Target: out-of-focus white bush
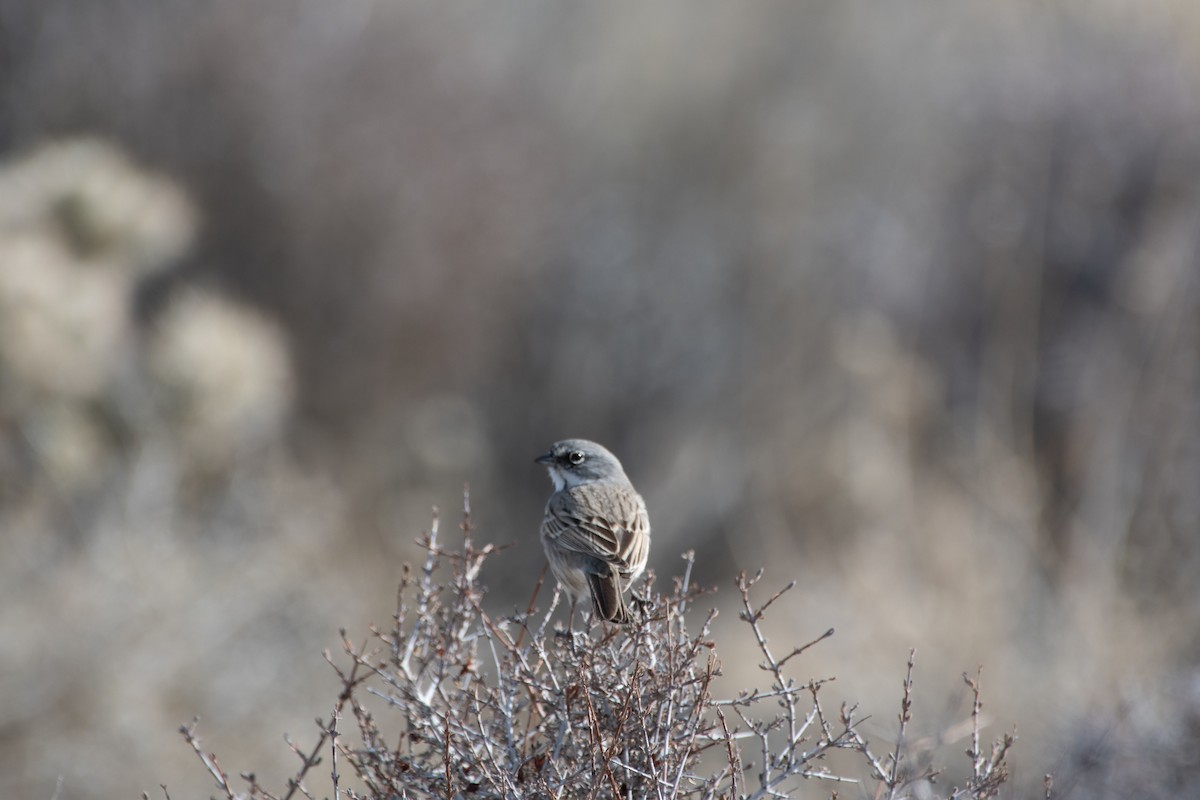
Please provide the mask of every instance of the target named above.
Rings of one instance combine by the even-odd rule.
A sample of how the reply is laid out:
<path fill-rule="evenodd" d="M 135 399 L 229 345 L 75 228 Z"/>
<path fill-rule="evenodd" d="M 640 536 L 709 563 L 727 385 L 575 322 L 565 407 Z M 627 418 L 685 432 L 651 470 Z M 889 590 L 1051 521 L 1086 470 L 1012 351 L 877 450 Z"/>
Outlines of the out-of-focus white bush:
<path fill-rule="evenodd" d="M 157 441 L 178 475 L 229 468 L 241 456 L 277 438 L 291 404 L 291 366 L 283 333 L 260 314 L 214 292 L 195 288 L 178 289 L 148 325 L 135 322 L 135 302 L 140 283 L 187 254 L 197 229 L 197 215 L 185 192 L 169 178 L 146 171 L 113 145 L 97 139 L 83 138 L 49 143 L 0 166 L 0 411 L 14 423 L 6 449 L 26 454 L 5 460 L 33 488 L 67 500 L 100 484 L 103 476 L 123 473 L 130 455 Z"/>
<path fill-rule="evenodd" d="M 48 397 L 66 396 L 80 400 L 99 398 L 128 345 L 132 283 L 128 273 L 78 261 L 56 238 L 27 230 L 0 236 L 0 375 L 4 376 L 0 399 L 11 414 L 34 406 Z"/>
<path fill-rule="evenodd" d="M 147 349 L 147 369 L 157 385 L 168 427 L 185 450 L 207 466 L 219 466 L 245 452 L 273 441 L 280 433 L 291 404 L 293 385 L 286 343 L 282 331 L 256 311 L 199 288 L 181 292 L 157 321 Z"/>
<path fill-rule="evenodd" d="M 196 230 L 196 213 L 187 196 L 169 179 L 149 172 L 135 164 L 114 145 L 89 137 L 52 142 L 0 168 L 0 234 L 6 239 L 15 230 L 57 242 L 70 249 L 77 261 L 143 275 L 159 269 L 189 248 Z"/>
<path fill-rule="evenodd" d="M 169 179 L 146 172 L 113 146 L 98 139 L 82 138 L 49 143 L 0 165 L 0 410 L 11 424 L 4 442 L 6 477 L 25 486 L 24 501 L 39 504 L 40 495 L 67 500 L 98 485 L 117 459 L 113 424 L 121 417 L 138 351 L 133 306 L 139 280 L 167 266 L 191 245 L 197 218 L 188 197 Z"/>
<path fill-rule="evenodd" d="M 132 302 L 138 279 L 167 265 L 189 247 L 196 227 L 195 214 L 185 194 L 167 179 L 141 170 L 110 143 L 86 138 L 47 144 L 0 167 L 0 343 L 0 402 L 10 415 L 36 413 L 39 405 L 49 399 L 100 400 L 131 351 Z"/>
<path fill-rule="evenodd" d="M 148 718 L 158 731 L 172 727 L 179 714 L 173 695 L 188 709 L 204 705 L 189 695 L 197 657 L 189 647 L 197 631 L 224 626 L 231 620 L 228 605 L 196 603 L 204 588 L 220 582 L 222 552 L 203 545 L 217 532 L 242 545 L 247 562 L 295 565 L 259 577 L 236 604 L 252 619 L 290 589 L 273 577 L 306 569 L 312 544 L 326 531 L 337 500 L 322 482 L 299 474 L 276 443 L 291 406 L 293 381 L 284 332 L 261 314 L 211 288 L 188 286 L 167 271 L 190 254 L 198 220 L 180 184 L 150 172 L 110 144 L 90 138 L 52 143 L 0 164 L 0 525 L 6 548 L 0 563 L 0 629 L 7 631 L 0 657 L 0 728 L 28 727 L 32 720 L 65 731 L 103 727 L 114 742 L 140 738 Z M 61 770 L 58 755 L 34 734 L 6 753 L 32 770 Z M 80 666 L 104 647 L 121 651 L 122 668 L 98 670 Z M 19 689 L 52 648 L 55 669 L 38 669 L 36 692 Z M 159 293 L 149 313 L 137 304 L 147 280 L 156 280 Z M 106 756 L 83 745 L 72 754 L 77 764 Z M 188 632 L 178 644 L 162 645 L 173 630 Z M 40 615 L 55 621 L 48 625 L 26 623 Z M 95 690 L 96 703 L 79 699 Z"/>

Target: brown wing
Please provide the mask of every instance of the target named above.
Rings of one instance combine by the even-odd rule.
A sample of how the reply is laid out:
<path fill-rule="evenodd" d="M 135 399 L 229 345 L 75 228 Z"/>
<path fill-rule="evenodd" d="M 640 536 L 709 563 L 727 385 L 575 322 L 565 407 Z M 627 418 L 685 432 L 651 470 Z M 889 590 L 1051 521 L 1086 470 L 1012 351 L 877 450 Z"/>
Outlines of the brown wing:
<path fill-rule="evenodd" d="M 549 500 L 542 529 L 545 537 L 554 541 L 562 548 L 597 558 L 615 567 L 618 572 L 626 576 L 644 569 L 648 552 L 650 527 L 643 501 L 630 486 L 616 484 L 586 484 L 555 493 Z"/>

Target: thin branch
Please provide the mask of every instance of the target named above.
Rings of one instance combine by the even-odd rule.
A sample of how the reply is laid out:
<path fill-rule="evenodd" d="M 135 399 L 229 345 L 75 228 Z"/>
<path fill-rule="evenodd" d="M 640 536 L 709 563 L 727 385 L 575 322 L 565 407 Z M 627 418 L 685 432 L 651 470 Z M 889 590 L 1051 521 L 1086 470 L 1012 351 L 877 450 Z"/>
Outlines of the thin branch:
<path fill-rule="evenodd" d="M 235 794 L 229 783 L 227 775 L 220 768 L 215 755 L 206 753 L 201 748 L 199 738 L 194 734 L 199 722 L 198 718 L 194 718 L 190 726 L 185 725 L 180 727 L 179 731 L 196 754 L 224 793 L 227 800 L 236 800 Z"/>
<path fill-rule="evenodd" d="M 887 796 L 888 800 L 893 800 L 900 785 L 900 765 L 903 758 L 904 736 L 908 724 L 911 720 L 912 692 L 913 681 L 912 676 L 915 660 L 915 649 L 910 649 L 905 680 L 903 685 L 904 689 L 898 728 L 894 751 L 891 755 L 891 770 L 887 780 L 888 792 Z"/>

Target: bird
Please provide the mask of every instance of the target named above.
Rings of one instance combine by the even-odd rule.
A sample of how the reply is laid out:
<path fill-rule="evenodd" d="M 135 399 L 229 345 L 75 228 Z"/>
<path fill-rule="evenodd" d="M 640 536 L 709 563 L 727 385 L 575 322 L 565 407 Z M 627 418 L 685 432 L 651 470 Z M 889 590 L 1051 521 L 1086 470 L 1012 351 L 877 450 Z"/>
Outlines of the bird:
<path fill-rule="evenodd" d="M 582 439 L 567 439 L 554 443 L 549 451 L 534 460 L 547 468 L 555 489 L 547 501 L 539 534 L 551 569 L 561 589 L 569 596 L 572 606 L 570 627 L 573 623 L 576 604 L 589 596 L 597 618 L 616 624 L 625 624 L 634 621 L 622 594 L 645 570 L 649 553 L 651 529 L 645 503 L 630 481 L 617 457 L 600 444 Z"/>

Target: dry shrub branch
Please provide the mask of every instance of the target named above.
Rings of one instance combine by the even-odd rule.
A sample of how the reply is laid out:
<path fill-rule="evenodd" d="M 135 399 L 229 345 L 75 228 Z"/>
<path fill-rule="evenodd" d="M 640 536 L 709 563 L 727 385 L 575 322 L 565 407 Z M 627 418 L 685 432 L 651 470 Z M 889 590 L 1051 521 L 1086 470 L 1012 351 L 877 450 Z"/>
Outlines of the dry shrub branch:
<path fill-rule="evenodd" d="M 329 719 L 318 721 L 318 741 L 306 750 L 287 740 L 301 763 L 283 791 L 265 789 L 253 773 L 242 773 L 245 789 L 236 789 L 214 755 L 204 752 L 192 724 L 181 730 L 227 800 L 315 798 L 314 769 L 329 758 L 327 797 L 340 798 L 766 798 L 796 796 L 803 781 L 828 783 L 812 790 L 837 796 L 841 784 L 859 784 L 852 793 L 882 798 L 932 797 L 936 770 L 905 741 L 911 716 L 914 654 L 910 652 L 896 739 L 886 756 L 877 756 L 858 728 L 857 706 L 843 704 L 832 713 L 823 705 L 822 688 L 834 678 L 796 680 L 784 670 L 809 648 L 833 634 L 833 629 L 779 657 L 772 649 L 761 625 L 765 614 L 793 585 L 756 601 L 761 574 L 737 577 L 742 620 L 748 626 L 769 685 L 724 700 L 714 695 L 713 682 L 722 669 L 710 630 L 717 611 L 702 612 L 695 603 L 705 592 L 691 582 L 692 553 L 667 594 L 655 593 L 653 574 L 640 586 L 639 620 L 629 627 L 595 626 L 571 636 L 550 627 L 558 596 L 544 613 L 535 609 L 536 593 L 527 611 L 497 617 L 485 610 L 481 570 L 496 546 L 475 543 L 468 503 L 459 546 L 450 549 L 441 538 L 437 517 L 422 541 L 427 556 L 416 568 L 405 564 L 392 624 L 357 645 L 342 633 L 346 664 L 325 653 L 342 684 Z M 979 675 L 966 681 L 974 696 L 970 727 L 971 779 L 944 797 L 993 798 L 1008 776 L 1004 758 L 1016 737 L 1005 735 L 987 755 L 981 751 Z M 848 750 L 859 774 L 828 766 L 826 755 Z"/>

